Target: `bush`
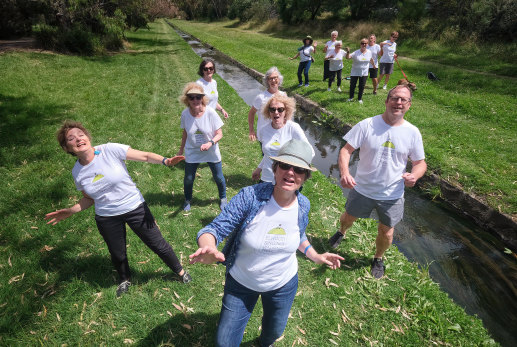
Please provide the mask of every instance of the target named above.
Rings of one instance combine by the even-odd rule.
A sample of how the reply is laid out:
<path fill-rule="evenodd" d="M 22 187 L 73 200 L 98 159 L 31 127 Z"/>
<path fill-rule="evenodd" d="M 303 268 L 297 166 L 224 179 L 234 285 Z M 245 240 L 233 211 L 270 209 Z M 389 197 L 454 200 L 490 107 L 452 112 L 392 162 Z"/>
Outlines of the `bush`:
<path fill-rule="evenodd" d="M 63 34 L 61 42 L 65 49 L 73 53 L 76 53 L 84 55 L 92 55 L 99 52 L 103 51 L 99 38 L 87 29 L 79 25 L 74 25 L 71 30 L 65 31 Z"/>
<path fill-rule="evenodd" d="M 35 38 L 44 49 L 52 50 L 57 48 L 59 40 L 58 34 L 59 36 L 59 31 L 57 27 L 52 26 L 45 24 L 37 24 L 32 27 L 32 31 Z"/>

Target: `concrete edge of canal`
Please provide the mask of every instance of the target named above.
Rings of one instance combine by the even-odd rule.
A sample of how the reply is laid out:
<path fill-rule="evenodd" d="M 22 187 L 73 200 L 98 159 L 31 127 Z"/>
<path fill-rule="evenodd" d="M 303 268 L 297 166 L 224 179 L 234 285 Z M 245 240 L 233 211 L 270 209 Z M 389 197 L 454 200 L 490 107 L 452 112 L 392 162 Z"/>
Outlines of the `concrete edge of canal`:
<path fill-rule="evenodd" d="M 418 182 L 416 186 L 423 192 L 430 187 L 438 188 L 440 192 L 434 199 L 444 202 L 459 214 L 466 216 L 482 228 L 487 230 L 497 236 L 510 249 L 517 254 L 517 221 L 489 206 L 482 201 L 442 178 L 435 173 L 428 171 Z M 313 116 L 327 124 L 336 131 L 344 134 L 350 130 L 352 126 L 332 116 L 331 112 L 322 107 L 315 102 L 291 91 L 287 90 L 288 93 L 296 99 L 298 107 L 308 114 Z M 265 75 L 245 65 L 189 33 L 187 34 L 207 48 L 217 52 L 261 83 Z M 181 30 L 167 20 L 166 22 L 172 27 L 177 30 Z"/>

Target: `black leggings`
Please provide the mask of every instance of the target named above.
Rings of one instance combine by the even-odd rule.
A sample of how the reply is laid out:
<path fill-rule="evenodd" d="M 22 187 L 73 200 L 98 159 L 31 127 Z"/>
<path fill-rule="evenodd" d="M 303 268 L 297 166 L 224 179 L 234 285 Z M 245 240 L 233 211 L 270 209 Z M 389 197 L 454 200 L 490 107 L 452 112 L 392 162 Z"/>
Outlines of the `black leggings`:
<path fill-rule="evenodd" d="M 351 76 L 350 79 L 350 99 L 354 99 L 354 92 L 356 87 L 357 81 L 358 79 L 359 81 L 358 100 L 362 100 L 362 98 L 364 90 L 367 80 L 368 76 Z"/>
<path fill-rule="evenodd" d="M 340 87 L 342 79 L 341 75 L 342 71 L 342 69 L 335 71 L 329 71 L 328 89 L 329 88 L 330 88 L 337 73 L 337 86 Z"/>
<path fill-rule="evenodd" d="M 96 215 L 95 218 L 99 232 L 103 237 L 108 247 L 111 256 L 112 262 L 119 275 L 120 281 L 130 280 L 131 276 L 126 250 L 126 223 L 149 248 L 160 257 L 171 270 L 178 274 L 182 271 L 182 266 L 174 251 L 168 242 L 163 237 L 155 221 L 153 216 L 145 201 L 134 210 L 121 215 L 113 216 L 102 216 Z"/>

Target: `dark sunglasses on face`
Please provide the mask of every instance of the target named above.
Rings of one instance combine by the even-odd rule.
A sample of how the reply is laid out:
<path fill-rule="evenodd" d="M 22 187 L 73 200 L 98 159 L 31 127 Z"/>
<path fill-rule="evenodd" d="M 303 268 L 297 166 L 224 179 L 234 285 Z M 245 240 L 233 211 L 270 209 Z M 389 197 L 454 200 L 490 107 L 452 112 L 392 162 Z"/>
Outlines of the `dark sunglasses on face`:
<path fill-rule="evenodd" d="M 193 101 L 194 100 L 201 100 L 203 97 L 203 95 L 188 95 L 189 100 Z"/>
<path fill-rule="evenodd" d="M 287 171 L 293 168 L 293 171 L 297 174 L 304 174 L 308 171 L 306 169 L 295 166 L 288 164 L 280 162 L 279 163 L 279 167 L 283 170 Z"/>
<path fill-rule="evenodd" d="M 279 114 L 280 113 L 281 113 L 285 111 L 285 108 L 283 107 L 279 107 L 277 108 L 273 107 L 269 107 L 269 112 L 271 113 L 275 113 L 277 110 Z"/>
<path fill-rule="evenodd" d="M 367 42 L 361 42 L 361 45 L 365 45 L 369 43 Z"/>
<path fill-rule="evenodd" d="M 214 67 L 204 67 L 203 70 L 206 71 L 213 71 L 214 69 Z"/>

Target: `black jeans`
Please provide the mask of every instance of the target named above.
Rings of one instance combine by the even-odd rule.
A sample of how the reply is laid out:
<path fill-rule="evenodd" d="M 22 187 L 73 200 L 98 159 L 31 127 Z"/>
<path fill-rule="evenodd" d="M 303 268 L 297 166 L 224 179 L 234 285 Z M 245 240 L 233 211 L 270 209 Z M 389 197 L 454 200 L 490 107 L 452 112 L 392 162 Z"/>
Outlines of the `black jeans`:
<path fill-rule="evenodd" d="M 328 77 L 329 79 L 329 71 L 330 73 L 329 69 L 330 61 L 328 60 L 324 60 L 324 68 L 323 81 L 325 81 Z"/>
<path fill-rule="evenodd" d="M 328 84 L 328 88 L 330 88 L 337 73 L 337 86 L 340 87 L 342 79 L 341 75 L 342 71 L 342 69 L 335 71 L 329 71 Z"/>
<path fill-rule="evenodd" d="M 359 81 L 358 100 L 362 100 L 362 97 L 367 80 L 368 76 L 351 76 L 350 79 L 350 99 L 354 99 L 354 92 L 356 87 L 357 81 L 358 79 Z"/>
<path fill-rule="evenodd" d="M 120 281 L 130 280 L 131 276 L 126 250 L 126 223 L 149 248 L 160 257 L 171 270 L 178 274 L 182 270 L 182 266 L 174 251 L 168 242 L 163 237 L 147 204 L 144 202 L 134 210 L 121 215 L 113 216 L 95 216 L 98 229 L 107 244 L 111 256 L 112 262 L 119 275 Z"/>

